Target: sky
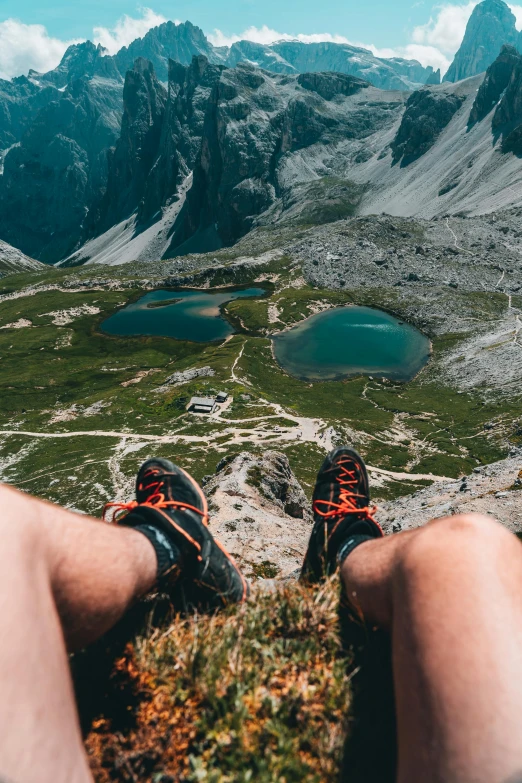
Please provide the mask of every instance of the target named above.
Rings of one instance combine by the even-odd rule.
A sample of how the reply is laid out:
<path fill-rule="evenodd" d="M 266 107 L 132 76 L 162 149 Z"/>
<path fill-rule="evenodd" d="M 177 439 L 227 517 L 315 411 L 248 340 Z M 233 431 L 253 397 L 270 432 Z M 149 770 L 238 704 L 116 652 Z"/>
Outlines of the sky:
<path fill-rule="evenodd" d="M 308 41 L 329 40 L 361 45 L 384 57 L 401 56 L 446 70 L 464 35 L 465 27 L 476 1 L 433 3 L 429 0 L 320 0 L 288 0 L 149 0 L 146 5 L 126 0 L 0 0 L 0 77 L 8 78 L 25 73 L 31 68 L 43 72 L 55 67 L 69 44 L 89 39 L 102 44 L 112 53 L 166 20 L 189 21 L 200 26 L 214 45 L 228 45 L 242 38 L 267 43 L 287 37 Z M 517 19 L 517 28 L 522 30 L 522 5 L 510 5 Z"/>

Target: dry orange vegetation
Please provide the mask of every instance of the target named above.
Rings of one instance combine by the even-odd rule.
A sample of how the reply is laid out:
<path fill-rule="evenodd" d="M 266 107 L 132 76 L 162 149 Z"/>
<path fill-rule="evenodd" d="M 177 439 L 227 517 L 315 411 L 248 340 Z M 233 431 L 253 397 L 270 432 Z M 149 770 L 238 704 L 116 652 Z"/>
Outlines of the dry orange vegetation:
<path fill-rule="evenodd" d="M 243 782 L 308 781 L 315 783 L 337 780 L 347 728 L 350 693 L 346 659 L 341 655 L 338 634 L 338 588 L 335 581 L 314 592 L 294 584 L 274 593 L 257 593 L 247 605 L 212 617 L 174 618 L 173 622 L 136 637 L 117 658 L 104 689 L 92 702 L 86 743 L 96 783 L 132 781 L 160 783 L 175 781 Z"/>

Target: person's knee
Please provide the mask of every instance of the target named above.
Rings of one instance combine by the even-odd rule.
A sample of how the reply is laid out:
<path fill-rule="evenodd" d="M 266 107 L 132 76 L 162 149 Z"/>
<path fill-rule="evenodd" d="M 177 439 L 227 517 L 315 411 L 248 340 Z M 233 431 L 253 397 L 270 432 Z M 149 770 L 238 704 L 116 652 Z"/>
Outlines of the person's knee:
<path fill-rule="evenodd" d="M 474 561 L 478 563 L 484 558 L 491 558 L 507 547 L 519 546 L 518 541 L 500 524 L 491 517 L 479 514 L 464 514 L 433 521 L 424 527 L 417 530 L 409 539 L 403 550 L 400 565 L 402 576 L 415 578 L 420 575 L 424 579 L 431 570 L 443 567 L 451 561 L 456 562 L 465 557 L 466 562 Z"/>
<path fill-rule="evenodd" d="M 40 548 L 39 543 L 42 539 L 41 528 L 36 517 L 31 510 L 31 497 L 4 484 L 0 484 L 0 534 L 2 542 L 2 549 L 7 557 L 8 552 L 25 550 L 36 555 Z"/>

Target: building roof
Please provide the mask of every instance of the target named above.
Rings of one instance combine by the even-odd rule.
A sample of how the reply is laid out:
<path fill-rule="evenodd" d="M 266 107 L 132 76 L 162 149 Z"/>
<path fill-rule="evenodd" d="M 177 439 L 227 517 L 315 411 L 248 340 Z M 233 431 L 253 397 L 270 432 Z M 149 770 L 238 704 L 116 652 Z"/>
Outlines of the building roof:
<path fill-rule="evenodd" d="M 190 402 L 191 405 L 214 406 L 215 402 L 215 399 L 213 398 L 193 397 Z"/>
<path fill-rule="evenodd" d="M 221 391 L 217 394 L 217 398 L 225 398 L 225 400 L 228 396 L 228 393 L 223 391 Z"/>

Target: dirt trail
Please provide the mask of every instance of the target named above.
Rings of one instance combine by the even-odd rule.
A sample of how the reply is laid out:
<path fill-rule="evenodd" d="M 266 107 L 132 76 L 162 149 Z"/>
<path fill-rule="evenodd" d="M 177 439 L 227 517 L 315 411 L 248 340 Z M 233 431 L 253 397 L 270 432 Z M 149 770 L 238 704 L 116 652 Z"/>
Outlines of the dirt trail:
<path fill-rule="evenodd" d="M 446 217 L 445 224 L 452 237 L 454 241 L 454 247 L 458 250 L 467 254 L 472 255 L 473 255 L 471 252 L 460 246 L 459 247 L 458 241 L 458 237 L 450 226 L 449 223 L 449 219 L 447 218 Z"/>
<path fill-rule="evenodd" d="M 174 444 L 180 442 L 209 444 L 225 435 L 231 435 L 231 443 L 264 443 L 269 442 L 271 446 L 279 442 L 315 442 L 328 453 L 333 447 L 332 439 L 333 433 L 332 428 L 327 428 L 324 421 L 295 417 L 283 412 L 280 415 L 299 424 L 300 429 L 294 428 L 280 428 L 279 433 L 273 430 L 230 428 L 220 432 L 206 436 L 198 436 L 173 433 L 162 435 L 96 430 L 54 433 L 42 432 L 0 430 L 0 436 L 21 436 L 40 439 L 65 439 L 79 437 L 93 437 L 116 438 L 124 442 L 115 450 L 125 449 L 128 440 L 137 440 L 143 443 L 149 442 Z M 421 480 L 430 480 L 436 482 L 452 481 L 451 478 L 429 474 L 416 474 L 390 471 L 368 465 L 368 471 L 398 480 L 416 481 Z M 121 484 L 117 457 L 122 456 L 117 452 L 108 462 L 116 486 Z M 270 416 L 260 420 L 277 418 L 280 416 Z"/>

